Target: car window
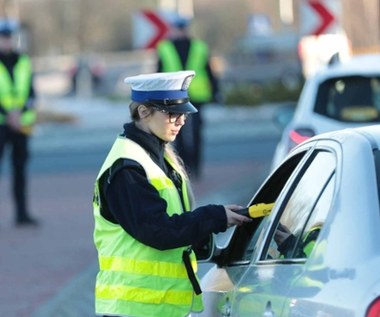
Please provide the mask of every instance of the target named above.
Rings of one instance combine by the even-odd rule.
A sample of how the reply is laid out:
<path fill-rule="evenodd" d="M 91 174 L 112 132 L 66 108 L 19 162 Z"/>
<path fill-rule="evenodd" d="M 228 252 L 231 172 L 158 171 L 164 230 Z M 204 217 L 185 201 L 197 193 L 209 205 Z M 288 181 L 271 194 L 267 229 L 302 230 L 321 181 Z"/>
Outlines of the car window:
<path fill-rule="evenodd" d="M 320 198 L 319 198 L 315 207 L 311 214 L 309 219 L 300 235 L 302 238 L 298 240 L 291 258 L 304 258 L 308 257 L 311 253 L 317 239 L 322 228 L 330 208 L 332 202 L 335 184 L 335 172 L 331 177 L 326 187 L 323 191 Z"/>
<path fill-rule="evenodd" d="M 340 77 L 327 80 L 320 84 L 317 95 L 314 110 L 317 113 L 344 122 L 380 122 L 380 77 L 348 76 L 350 77 Z"/>
<path fill-rule="evenodd" d="M 336 165 L 334 154 L 324 151 L 317 151 L 313 157 L 311 157 L 311 162 L 303 172 L 299 176 L 284 202 L 284 206 L 278 220 L 274 225 L 274 229 L 272 233 L 261 258 L 266 260 L 273 259 L 303 258 L 310 254 L 313 245 L 321 229 L 331 205 L 335 180 L 334 173 Z M 308 243 L 307 255 L 305 248 Z"/>
<path fill-rule="evenodd" d="M 231 245 L 231 255 L 232 261 L 250 261 L 252 254 L 256 251 L 258 246 L 260 245 L 263 238 L 263 232 L 265 232 L 267 225 L 268 217 L 263 217 L 261 218 L 254 218 L 252 222 L 238 228 Z M 289 179 L 296 169 L 300 162 L 305 156 L 307 152 L 303 151 L 303 152 L 298 153 L 283 163 L 262 186 L 256 195 L 249 204 L 249 206 L 259 203 L 272 203 L 276 201 Z"/>

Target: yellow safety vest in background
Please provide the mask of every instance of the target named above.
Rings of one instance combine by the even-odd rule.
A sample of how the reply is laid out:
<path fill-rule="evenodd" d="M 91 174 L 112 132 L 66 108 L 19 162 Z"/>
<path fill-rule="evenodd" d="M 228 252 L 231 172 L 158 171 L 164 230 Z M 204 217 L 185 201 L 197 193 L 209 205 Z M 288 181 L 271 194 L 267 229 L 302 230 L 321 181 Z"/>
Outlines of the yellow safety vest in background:
<path fill-rule="evenodd" d="M 183 68 L 180 57 L 174 45 L 171 41 L 165 40 L 159 43 L 157 47 L 157 51 L 162 63 L 163 72 L 172 72 L 184 70 L 194 70 L 196 74 L 192 81 L 188 90 L 189 96 L 191 101 L 201 103 L 210 102 L 212 99 L 212 88 L 206 69 L 208 58 L 208 49 L 206 44 L 199 40 L 193 40 L 191 41 L 189 53 L 186 64 Z"/>
<path fill-rule="evenodd" d="M 23 109 L 28 100 L 30 91 L 32 76 L 32 69 L 31 62 L 28 56 L 21 54 L 13 70 L 13 81 L 10 75 L 4 64 L 0 62 L 0 105 L 5 114 L 0 111 L 0 124 L 5 122 L 6 113 L 18 110 L 22 111 L 20 120 L 21 125 L 24 126 L 32 125 L 36 119 L 36 114 L 34 109 Z"/>
<path fill-rule="evenodd" d="M 183 247 L 164 251 L 155 249 L 141 243 L 128 234 L 119 224 L 111 223 L 101 216 L 100 210 L 101 206 L 99 191 L 99 179 L 118 159 L 123 158 L 131 159 L 141 164 L 145 171 L 149 182 L 156 188 L 160 195 L 167 203 L 167 214 L 183 213 L 182 203 L 175 185 L 153 161 L 142 147 L 136 143 L 123 137 L 118 137 L 108 155 L 97 177 L 94 198 L 94 214 L 95 220 L 94 241 L 98 252 L 99 270 L 96 282 L 95 299 L 96 313 L 100 315 L 159 317 L 165 316 L 182 317 L 187 315 L 192 311 L 201 311 L 203 307 L 201 296 L 195 295 L 184 264 L 182 258 L 183 251 L 188 247 Z M 187 193 L 186 182 L 183 182 L 182 191 L 186 212 L 190 207 Z M 196 268 L 196 259 L 192 253 L 191 258 L 192 265 Z"/>

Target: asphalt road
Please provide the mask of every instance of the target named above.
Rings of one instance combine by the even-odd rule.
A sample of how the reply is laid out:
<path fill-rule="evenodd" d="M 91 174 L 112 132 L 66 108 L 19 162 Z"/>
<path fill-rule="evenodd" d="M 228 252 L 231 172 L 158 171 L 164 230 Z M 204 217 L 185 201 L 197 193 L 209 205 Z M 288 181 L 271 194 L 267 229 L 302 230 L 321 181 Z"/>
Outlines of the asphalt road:
<path fill-rule="evenodd" d="M 35 152 L 32 157 L 30 169 L 32 173 L 44 173 L 71 172 L 85 170 L 92 170 L 98 168 L 103 161 L 104 157 L 108 150 L 108 146 L 98 147 L 85 149 L 85 147 L 71 150 L 63 149 L 41 153 Z M 232 142 L 228 139 L 224 138 L 217 143 L 213 142 L 205 144 L 204 151 L 204 162 L 230 162 L 234 165 L 240 161 L 256 160 L 260 163 L 265 162 L 271 157 L 278 138 L 271 136 L 259 139 L 255 138 L 236 140 Z M 113 138 L 110 137 L 110 141 L 108 145 L 112 144 Z"/>
<path fill-rule="evenodd" d="M 56 101 L 54 109 L 58 112 L 71 115 L 77 119 L 73 122 L 59 124 L 49 123 L 39 126 L 31 143 L 32 150 L 31 171 L 52 173 L 62 171 L 73 171 L 77 170 L 99 168 L 116 135 L 121 132 L 123 123 L 129 121 L 127 105 L 115 105 L 100 100 L 92 101 L 70 98 Z M 272 120 L 273 114 L 277 106 L 270 105 L 256 108 L 248 107 L 230 107 L 213 105 L 206 108 L 204 112 L 204 162 L 217 162 L 240 161 L 256 159 L 266 160 L 271 157 L 279 136 L 279 130 Z"/>

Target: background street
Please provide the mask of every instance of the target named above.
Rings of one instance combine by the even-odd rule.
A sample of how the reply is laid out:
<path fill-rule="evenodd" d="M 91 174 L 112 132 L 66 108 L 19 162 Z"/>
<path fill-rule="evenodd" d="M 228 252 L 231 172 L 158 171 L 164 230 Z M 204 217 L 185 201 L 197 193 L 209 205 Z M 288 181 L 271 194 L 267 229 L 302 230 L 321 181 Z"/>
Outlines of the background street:
<path fill-rule="evenodd" d="M 122 124 L 128 120 L 128 107 L 124 104 L 114 104 L 101 99 L 87 99 L 65 98 L 50 101 L 49 107 L 58 113 L 68 114 L 76 120 L 65 123 L 45 123 L 37 127 L 31 146 L 32 151 L 30 187 L 30 203 L 33 214 L 41 220 L 42 224 L 40 228 L 16 228 L 13 224 L 13 206 L 9 194 L 10 190 L 9 163 L 4 161 L 0 192 L 0 248 L 2 255 L 0 259 L 0 316 L 37 317 L 70 317 L 93 316 L 93 292 L 96 269 L 96 254 L 92 239 L 93 220 L 92 215 L 92 190 L 96 175 L 115 137 L 121 130 Z M 205 141 L 203 178 L 193 183 L 199 206 L 206 203 L 235 203 L 246 205 L 262 181 L 268 175 L 271 158 L 281 130 L 271 120 L 278 105 L 270 105 L 255 107 L 230 107 L 218 105 L 211 105 L 206 108 L 204 134 Z M 200 266 L 202 275 L 207 266 Z"/>

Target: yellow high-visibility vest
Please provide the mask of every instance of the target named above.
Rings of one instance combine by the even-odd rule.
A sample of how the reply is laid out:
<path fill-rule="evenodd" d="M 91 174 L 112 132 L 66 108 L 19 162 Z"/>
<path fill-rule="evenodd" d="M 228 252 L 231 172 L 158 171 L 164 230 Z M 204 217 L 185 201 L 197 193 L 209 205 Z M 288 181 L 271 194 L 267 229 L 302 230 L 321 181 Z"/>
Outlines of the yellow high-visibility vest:
<path fill-rule="evenodd" d="M 191 40 L 188 58 L 185 66 L 183 67 L 181 63 L 180 57 L 173 43 L 169 40 L 165 40 L 158 43 L 157 50 L 158 54 L 162 62 L 162 70 L 165 72 L 172 72 L 184 70 L 194 70 L 196 74 L 189 87 L 188 92 L 191 101 L 200 103 L 209 102 L 212 100 L 212 87 L 206 70 L 206 66 L 208 61 L 208 49 L 206 44 L 199 40 Z"/>
<path fill-rule="evenodd" d="M 201 311 L 203 308 L 201 296 L 195 295 L 184 264 L 182 258 L 183 251 L 188 247 L 182 247 L 163 251 L 144 245 L 131 236 L 118 224 L 111 223 L 100 215 L 101 203 L 99 192 L 99 179 L 118 159 L 123 158 L 131 159 L 141 164 L 145 171 L 149 182 L 156 188 L 160 196 L 167 201 L 167 213 L 171 215 L 184 212 L 178 192 L 173 183 L 140 145 L 126 138 L 120 136 L 116 140 L 97 177 L 94 196 L 94 214 L 95 220 L 94 241 L 97 249 L 100 270 L 97 276 L 96 282 L 95 299 L 96 313 L 102 315 L 159 317 L 163 316 L 180 317 L 186 316 L 192 311 Z M 186 182 L 183 182 L 182 190 L 185 212 L 190 209 L 189 199 L 187 193 Z M 190 259 L 196 271 L 196 260 L 193 253 Z"/>
<path fill-rule="evenodd" d="M 0 62 L 0 102 L 2 110 L 0 113 L 0 124 L 5 122 L 6 113 L 17 110 L 21 110 L 22 111 L 20 119 L 21 126 L 27 126 L 33 124 L 36 119 L 36 114 L 34 109 L 24 109 L 25 106 L 29 97 L 32 77 L 32 69 L 31 62 L 28 56 L 21 54 L 13 70 L 13 81 L 10 75 L 4 64 Z"/>

